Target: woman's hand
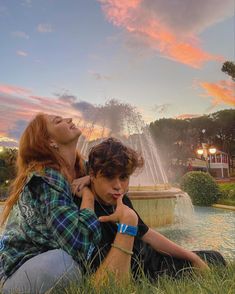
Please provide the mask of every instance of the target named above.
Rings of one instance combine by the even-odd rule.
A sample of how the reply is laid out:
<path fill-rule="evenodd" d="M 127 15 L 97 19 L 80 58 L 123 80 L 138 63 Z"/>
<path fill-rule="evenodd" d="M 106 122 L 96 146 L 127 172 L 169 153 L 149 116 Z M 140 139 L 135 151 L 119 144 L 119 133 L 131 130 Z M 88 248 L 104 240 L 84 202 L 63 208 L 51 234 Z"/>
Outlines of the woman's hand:
<path fill-rule="evenodd" d="M 117 204 L 116 209 L 114 213 L 108 216 L 103 216 L 99 217 L 99 221 L 102 222 L 115 222 L 124 223 L 128 225 L 136 226 L 138 222 L 138 217 L 134 210 L 123 204 L 122 200 L 123 196 L 122 196 L 117 199 Z"/>
<path fill-rule="evenodd" d="M 71 185 L 72 193 L 79 197 L 82 197 L 82 191 L 84 187 L 86 187 L 90 186 L 90 176 L 85 176 L 74 180 Z"/>
<path fill-rule="evenodd" d="M 82 202 L 81 203 L 80 209 L 89 208 L 93 210 L 94 210 L 94 202 L 95 200 L 94 195 L 90 188 L 86 186 L 84 186 L 81 191 Z"/>

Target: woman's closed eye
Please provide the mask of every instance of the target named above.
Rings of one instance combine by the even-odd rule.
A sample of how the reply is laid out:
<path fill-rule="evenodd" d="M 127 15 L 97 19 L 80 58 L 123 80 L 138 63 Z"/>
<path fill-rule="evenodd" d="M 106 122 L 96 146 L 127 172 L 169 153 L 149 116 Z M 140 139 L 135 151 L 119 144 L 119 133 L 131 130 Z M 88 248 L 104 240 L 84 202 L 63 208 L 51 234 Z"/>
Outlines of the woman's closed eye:
<path fill-rule="evenodd" d="M 55 119 L 55 124 L 57 124 L 61 122 L 62 122 L 62 118 L 59 117 Z"/>

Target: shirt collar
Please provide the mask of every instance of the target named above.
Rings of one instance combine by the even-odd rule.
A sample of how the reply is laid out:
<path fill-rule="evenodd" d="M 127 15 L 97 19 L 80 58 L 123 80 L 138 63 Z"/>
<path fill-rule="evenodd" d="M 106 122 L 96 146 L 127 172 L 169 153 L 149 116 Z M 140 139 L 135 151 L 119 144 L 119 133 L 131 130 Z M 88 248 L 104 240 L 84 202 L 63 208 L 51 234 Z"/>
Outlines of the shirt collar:
<path fill-rule="evenodd" d="M 30 173 L 27 178 L 26 183 L 25 185 L 29 184 L 33 177 L 37 177 L 42 179 L 45 182 L 60 192 L 63 192 L 70 195 L 71 191 L 70 185 L 67 179 L 58 171 L 54 169 L 50 168 L 46 167 L 48 168 L 45 168 L 41 171 L 40 172 L 36 171 Z"/>

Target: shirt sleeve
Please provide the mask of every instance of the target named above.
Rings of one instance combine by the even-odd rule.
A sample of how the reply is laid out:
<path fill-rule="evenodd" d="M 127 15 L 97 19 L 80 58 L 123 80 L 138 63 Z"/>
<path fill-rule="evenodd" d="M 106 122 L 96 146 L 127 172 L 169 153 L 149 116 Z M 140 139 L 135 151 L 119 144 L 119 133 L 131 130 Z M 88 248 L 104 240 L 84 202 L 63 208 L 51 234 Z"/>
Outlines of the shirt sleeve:
<path fill-rule="evenodd" d="M 56 190 L 51 187 L 46 183 L 44 183 L 44 191 L 42 199 L 43 199 L 44 205 L 42 205 L 43 214 L 45 215 L 47 226 L 52 231 L 53 237 L 60 247 L 73 257 L 76 260 L 78 260 L 78 255 L 81 254 L 87 256 L 94 244 L 98 244 L 101 238 L 101 229 L 100 224 L 93 210 L 87 208 L 80 210 L 73 201 L 72 196 Z"/>
<path fill-rule="evenodd" d="M 149 228 L 144 222 L 141 218 L 138 213 L 134 208 L 131 201 L 127 195 L 126 194 L 123 198 L 123 203 L 135 211 L 138 217 L 138 231 L 137 236 L 138 238 L 142 238 L 147 232 L 149 229 Z"/>

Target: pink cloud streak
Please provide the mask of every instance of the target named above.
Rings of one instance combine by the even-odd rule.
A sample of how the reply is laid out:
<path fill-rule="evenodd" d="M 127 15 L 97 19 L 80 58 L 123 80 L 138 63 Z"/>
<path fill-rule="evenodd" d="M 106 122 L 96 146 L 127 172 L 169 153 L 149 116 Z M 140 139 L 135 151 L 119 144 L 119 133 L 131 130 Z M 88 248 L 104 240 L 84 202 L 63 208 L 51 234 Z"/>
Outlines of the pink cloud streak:
<path fill-rule="evenodd" d="M 6 85 L 0 84 L 0 92 L 5 94 L 14 95 L 27 95 L 33 92 L 30 91 L 32 90 L 30 90 L 23 88 L 15 86 L 10 85 Z"/>
<path fill-rule="evenodd" d="M 97 0 L 101 3 L 102 9 L 108 21 L 116 26 L 124 28 L 126 32 L 128 32 L 130 38 L 134 38 L 143 44 L 147 47 L 160 52 L 162 56 L 195 68 L 201 68 L 205 62 L 212 61 L 220 61 L 224 59 L 220 56 L 217 56 L 207 52 L 200 48 L 200 44 L 198 40 L 192 32 L 178 32 L 165 22 L 162 21 L 160 15 L 157 15 L 156 10 L 152 14 L 150 8 L 146 8 L 148 2 L 141 0 L 123 1 L 125 0 Z"/>
<path fill-rule="evenodd" d="M 204 89 L 206 93 L 201 96 L 212 97 L 212 101 L 213 105 L 224 104 L 232 106 L 235 106 L 235 83 L 229 80 L 225 81 L 226 80 L 222 80 L 216 83 L 200 82 L 199 85 Z"/>
<path fill-rule="evenodd" d="M 11 85 L 0 85 L 0 103 L 1 107 L 0 112 L 0 136 L 7 136 L 9 130 L 14 128 L 15 122 L 19 120 L 30 121 L 38 112 L 42 112 L 50 114 L 55 114 L 60 115 L 64 117 L 70 117 L 77 118 L 81 116 L 79 110 L 74 109 L 72 105 L 60 99 L 53 97 L 45 97 L 33 95 L 32 91 L 24 88 Z"/>
<path fill-rule="evenodd" d="M 202 116 L 198 114 L 182 114 L 175 117 L 177 119 L 186 120 L 184 119 L 189 119 L 194 118 Z"/>

